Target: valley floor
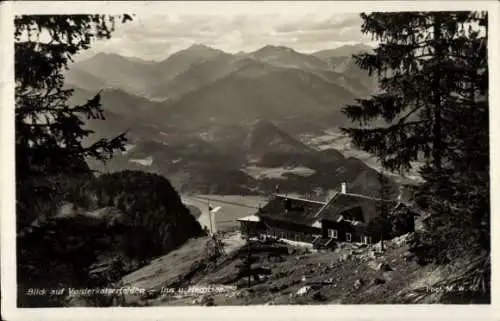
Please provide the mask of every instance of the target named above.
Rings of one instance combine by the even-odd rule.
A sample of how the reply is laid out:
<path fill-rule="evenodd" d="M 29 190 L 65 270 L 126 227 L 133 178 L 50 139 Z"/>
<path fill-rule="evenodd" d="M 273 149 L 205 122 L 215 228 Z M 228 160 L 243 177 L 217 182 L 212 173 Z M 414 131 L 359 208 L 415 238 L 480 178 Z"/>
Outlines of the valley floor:
<path fill-rule="evenodd" d="M 221 232 L 236 231 L 239 227 L 239 223 L 237 219 L 253 214 L 258 210 L 259 203 L 262 207 L 267 201 L 265 197 L 259 196 L 222 195 L 183 195 L 182 200 L 184 204 L 197 207 L 202 213 L 198 219 L 202 227 L 210 228 L 210 223 L 208 213 L 208 207 L 209 203 L 213 208 L 220 206 L 222 209 L 212 216 L 212 230 Z"/>

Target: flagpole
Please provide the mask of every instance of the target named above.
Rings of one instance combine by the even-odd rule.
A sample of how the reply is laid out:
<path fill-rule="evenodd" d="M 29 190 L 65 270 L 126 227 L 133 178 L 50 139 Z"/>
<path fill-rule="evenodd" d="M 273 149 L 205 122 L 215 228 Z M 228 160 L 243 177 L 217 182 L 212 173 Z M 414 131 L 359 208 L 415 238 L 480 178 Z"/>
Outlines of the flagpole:
<path fill-rule="evenodd" d="M 209 200 L 207 199 L 208 216 L 210 224 L 210 232 L 212 236 L 213 234 L 213 229 L 212 225 L 211 212 Z"/>

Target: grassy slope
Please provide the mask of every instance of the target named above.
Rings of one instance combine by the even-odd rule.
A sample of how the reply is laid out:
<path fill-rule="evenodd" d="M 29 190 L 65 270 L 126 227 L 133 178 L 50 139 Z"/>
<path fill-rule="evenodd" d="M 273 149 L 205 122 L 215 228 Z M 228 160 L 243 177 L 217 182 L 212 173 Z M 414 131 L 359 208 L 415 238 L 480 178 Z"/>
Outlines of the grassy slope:
<path fill-rule="evenodd" d="M 444 279 L 458 275 L 465 267 L 465 260 L 452 266 L 442 266 L 428 265 L 423 267 L 412 261 L 406 261 L 402 257 L 408 248 L 403 238 L 386 243 L 387 250 L 383 256 L 375 258 L 371 253 L 371 248 L 357 248 L 347 245 L 335 251 L 306 253 L 304 249 L 294 248 L 293 254 L 286 255 L 283 262 L 268 261 L 266 253 L 258 253 L 260 265 L 272 268 L 272 276 L 263 282 L 244 289 L 230 291 L 226 293 L 212 295 L 215 305 L 291 304 L 359 304 L 416 303 L 439 303 L 442 296 L 425 289 Z M 185 284 L 203 287 L 208 285 L 223 286 L 234 286 L 230 278 L 238 271 L 237 264 L 242 261 L 234 255 L 230 255 L 225 259 L 220 259 L 217 264 L 205 265 L 196 271 L 189 280 L 185 279 Z M 175 267 L 176 271 L 192 265 L 184 259 L 194 258 L 200 252 L 190 243 L 176 255 L 172 254 L 163 258 L 163 267 Z M 199 304 L 192 300 L 197 296 L 174 297 L 166 295 L 142 302 L 146 305 L 162 306 L 169 305 L 177 306 Z M 172 282 L 172 275 L 178 276 L 179 272 L 159 272 L 152 279 Z M 305 295 L 297 295 L 297 291 L 304 286 L 318 283 L 319 282 L 330 282 L 313 288 Z M 378 270 L 379 263 L 387 263 L 393 270 L 386 272 Z M 415 294 L 417 289 L 424 290 L 424 295 L 417 299 Z M 359 289 L 354 287 L 355 281 L 362 279 L 363 283 Z M 373 284 L 376 279 L 384 280 L 384 284 Z M 134 285 L 145 285 L 144 281 L 140 281 Z M 199 262 L 201 258 L 197 257 L 193 262 Z M 183 275 L 190 274 L 185 270 Z M 194 250 L 193 254 L 186 254 Z"/>
<path fill-rule="evenodd" d="M 124 287 L 135 287 L 148 290 L 158 294 L 162 288 L 173 287 L 184 280 L 193 271 L 204 266 L 210 259 L 213 252 L 208 237 L 203 237 L 190 240 L 180 248 L 171 252 L 164 256 L 159 257 L 152 261 L 146 266 L 127 275 L 120 281 L 120 285 Z M 124 298 L 127 305 L 139 304 L 141 301 L 141 297 L 137 295 L 131 295 Z"/>

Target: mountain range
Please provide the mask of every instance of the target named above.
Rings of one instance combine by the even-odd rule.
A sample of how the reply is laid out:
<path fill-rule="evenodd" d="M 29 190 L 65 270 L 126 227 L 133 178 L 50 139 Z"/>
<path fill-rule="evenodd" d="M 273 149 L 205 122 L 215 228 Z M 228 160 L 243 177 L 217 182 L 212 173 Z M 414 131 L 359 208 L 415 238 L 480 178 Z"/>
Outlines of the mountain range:
<path fill-rule="evenodd" d="M 375 80 L 355 65 L 352 55 L 372 49 L 364 45 L 352 45 L 310 54 L 301 53 L 286 47 L 269 45 L 252 52 L 228 53 L 203 45 L 194 45 L 171 55 L 163 61 L 148 61 L 111 54 L 98 54 L 89 59 L 74 63 L 65 76 L 67 86 L 74 89 L 73 103 L 81 103 L 101 91 L 101 101 L 105 111 L 106 122 L 89 120 L 88 127 L 96 132 L 95 136 L 111 136 L 127 130 L 130 147 L 105 165 L 89 161 L 92 168 L 104 171 L 138 169 L 165 175 L 177 189 L 185 192 L 253 194 L 272 190 L 278 182 L 283 191 L 306 193 L 316 188 L 335 189 L 342 181 L 352 182 L 351 187 L 359 192 L 370 193 L 377 184 L 375 170 L 355 158 L 347 158 L 334 149 L 320 151 L 301 142 L 298 137 L 305 133 L 321 133 L 325 128 L 340 127 L 350 124 L 341 111 L 342 107 L 376 91 Z"/>
<path fill-rule="evenodd" d="M 116 54 L 100 53 L 88 59 L 74 63 L 66 75 L 66 82 L 77 87 L 88 90 L 97 90 L 105 88 L 121 89 L 129 93 L 153 99 L 175 99 L 189 92 L 209 84 L 232 73 L 238 73 L 243 67 L 246 76 L 250 76 L 249 70 L 255 70 L 254 76 L 263 76 L 284 69 L 304 70 L 308 72 L 321 74 L 327 71 L 334 71 L 338 66 L 332 65 L 329 59 L 334 58 L 338 60 L 337 65 L 342 65 L 341 60 L 350 61 L 351 55 L 370 47 L 362 46 L 345 46 L 331 50 L 308 54 L 300 53 L 290 48 L 269 45 L 250 53 L 231 54 L 207 46 L 197 44 L 173 54 L 163 61 L 146 61 L 135 58 L 124 57 Z M 356 81 L 347 75 L 343 75 L 348 81 Z M 330 75 L 329 80 L 333 81 L 334 77 Z"/>
<path fill-rule="evenodd" d="M 88 93 L 95 93 L 104 89 L 107 110 L 121 114 L 136 110 L 140 106 L 142 116 L 153 120 L 163 126 L 170 125 L 183 129 L 206 125 L 208 121 L 224 122 L 249 121 L 261 118 L 279 122 L 291 122 L 299 118 L 301 124 L 309 120 L 313 121 L 310 127 L 344 125 L 347 121 L 339 109 L 357 98 L 368 96 L 376 91 L 375 80 L 355 65 L 351 55 L 370 47 L 362 46 L 345 46 L 331 50 L 308 54 L 300 53 L 290 48 L 269 45 L 253 52 L 232 54 L 203 45 L 194 45 L 171 55 L 163 61 L 149 61 L 112 54 L 100 53 L 88 59 L 74 63 L 64 77 L 68 87 Z M 337 59 L 335 65 L 328 59 Z"/>

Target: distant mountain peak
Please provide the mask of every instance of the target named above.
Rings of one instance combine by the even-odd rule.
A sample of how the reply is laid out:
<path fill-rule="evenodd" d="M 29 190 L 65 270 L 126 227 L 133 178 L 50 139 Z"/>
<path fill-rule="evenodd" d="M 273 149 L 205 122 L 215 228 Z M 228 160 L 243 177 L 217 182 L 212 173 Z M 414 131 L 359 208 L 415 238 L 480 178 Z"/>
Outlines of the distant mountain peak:
<path fill-rule="evenodd" d="M 117 58 L 123 58 L 122 56 L 116 53 L 100 52 L 98 52 L 98 53 L 85 59 L 84 61 L 89 61 L 102 59 Z"/>
<path fill-rule="evenodd" d="M 349 44 L 343 45 L 335 49 L 340 49 L 347 48 L 361 50 L 372 50 L 373 48 L 372 46 L 362 43 L 358 43 L 354 44 Z"/>
<path fill-rule="evenodd" d="M 193 44 L 186 49 L 187 50 L 205 50 L 216 51 L 220 51 L 220 50 L 213 48 L 204 44 L 196 43 L 198 44 Z"/>
<path fill-rule="evenodd" d="M 261 48 L 254 52 L 296 52 L 293 49 L 285 46 L 279 45 L 267 45 Z"/>
<path fill-rule="evenodd" d="M 318 51 L 312 54 L 312 55 L 322 59 L 326 59 L 330 58 L 351 56 L 354 54 L 358 54 L 362 52 L 372 51 L 374 48 L 366 44 L 360 43 L 355 44 L 346 44 L 333 49 L 329 49 Z"/>
<path fill-rule="evenodd" d="M 154 63 L 154 62 L 137 57 L 129 56 L 125 56 L 118 53 L 117 53 L 100 52 L 82 61 L 90 62 L 95 61 L 118 61 L 116 60 L 124 61 L 141 63 L 145 64 L 149 64 Z"/>
<path fill-rule="evenodd" d="M 194 57 L 207 58 L 205 59 L 213 58 L 213 57 L 224 53 L 222 50 L 216 49 L 208 46 L 204 44 L 192 44 L 192 45 L 183 50 L 177 51 L 173 53 L 165 60 L 164 61 L 171 59 L 173 57 L 183 57 L 187 55 Z"/>
<path fill-rule="evenodd" d="M 99 52 L 93 56 L 91 57 L 105 57 L 114 55 L 118 55 L 114 53 L 100 52 Z"/>
<path fill-rule="evenodd" d="M 275 65 L 276 66 L 287 68 L 312 69 L 328 69 L 328 64 L 324 61 L 316 57 L 298 52 L 291 48 L 279 45 L 267 45 L 247 55 L 257 60 Z"/>
<path fill-rule="evenodd" d="M 260 118 L 258 118 L 256 119 L 250 120 L 248 123 L 249 127 L 251 130 L 255 130 L 261 128 L 274 128 L 275 126 L 268 120 Z"/>

